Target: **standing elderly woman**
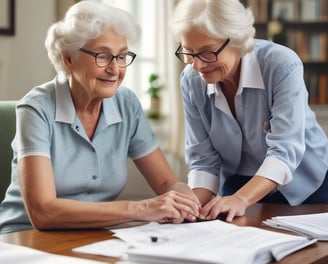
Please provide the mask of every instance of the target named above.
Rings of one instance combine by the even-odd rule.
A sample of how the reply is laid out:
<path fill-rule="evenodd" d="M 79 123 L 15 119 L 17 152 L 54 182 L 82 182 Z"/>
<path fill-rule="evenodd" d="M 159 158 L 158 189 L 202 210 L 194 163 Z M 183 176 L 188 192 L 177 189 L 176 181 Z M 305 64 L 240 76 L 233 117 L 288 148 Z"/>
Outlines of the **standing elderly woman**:
<path fill-rule="evenodd" d="M 259 201 L 263 202 L 286 203 L 297 205 L 304 203 L 328 203 L 328 182 L 327 178 L 328 160 L 328 143 L 325 133 L 318 124 L 313 113 L 308 105 L 308 94 L 303 78 L 303 65 L 297 55 L 288 48 L 263 40 L 254 40 L 254 19 L 250 9 L 245 8 L 238 0 L 181 0 L 173 15 L 172 30 L 181 44 L 176 52 L 177 57 L 187 65 L 181 76 L 181 83 L 185 115 L 186 137 L 186 159 L 189 166 L 188 182 L 198 197 L 203 206 L 200 217 L 206 219 L 216 218 L 220 213 L 227 213 L 227 222 L 245 213 L 246 208 Z"/>
<path fill-rule="evenodd" d="M 17 104 L 17 133 L 13 143 L 14 155 L 12 166 L 12 181 L 0 209 L 0 225 L 2 233 L 28 229 L 98 228 L 134 220 L 156 221 L 161 222 L 168 220 L 179 224 L 186 218 L 192 222 L 199 213 L 198 200 L 187 184 L 178 181 L 168 166 L 151 130 L 146 118 L 136 97 L 129 89 L 120 86 L 125 75 L 126 69 L 133 61 L 136 55 L 128 49 L 128 43 L 138 40 L 140 28 L 128 13 L 95 1 L 81 1 L 70 8 L 63 20 L 51 26 L 46 39 L 46 45 L 50 59 L 58 72 L 58 78 L 33 89 Z M 123 189 L 127 180 L 126 160 L 128 156 L 132 158 L 139 169 L 155 192 L 162 195 L 150 199 L 139 201 L 114 201 Z"/>

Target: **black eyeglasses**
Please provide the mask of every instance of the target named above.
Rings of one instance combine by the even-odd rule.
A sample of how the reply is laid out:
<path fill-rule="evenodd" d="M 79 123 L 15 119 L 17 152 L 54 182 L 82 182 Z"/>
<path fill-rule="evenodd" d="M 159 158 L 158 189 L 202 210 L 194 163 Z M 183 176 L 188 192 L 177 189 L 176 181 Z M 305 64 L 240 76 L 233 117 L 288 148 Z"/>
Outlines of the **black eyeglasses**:
<path fill-rule="evenodd" d="M 194 58 L 196 57 L 200 59 L 202 61 L 208 63 L 213 63 L 217 61 L 218 60 L 218 56 L 224 49 L 228 44 L 230 40 L 231 39 L 227 39 L 223 45 L 217 50 L 213 52 L 207 52 L 191 53 L 179 52 L 182 46 L 181 47 L 181 42 L 175 53 L 176 57 L 184 63 L 188 64 L 192 64 L 194 62 Z"/>
<path fill-rule="evenodd" d="M 125 53 L 119 54 L 115 56 L 112 54 L 105 52 L 100 52 L 98 53 L 87 50 L 83 48 L 81 48 L 78 50 L 94 57 L 95 58 L 95 62 L 98 67 L 106 67 L 111 64 L 114 58 L 115 58 L 119 67 L 122 68 L 126 67 L 132 64 L 136 56 L 136 54 L 130 51 L 129 51 Z"/>

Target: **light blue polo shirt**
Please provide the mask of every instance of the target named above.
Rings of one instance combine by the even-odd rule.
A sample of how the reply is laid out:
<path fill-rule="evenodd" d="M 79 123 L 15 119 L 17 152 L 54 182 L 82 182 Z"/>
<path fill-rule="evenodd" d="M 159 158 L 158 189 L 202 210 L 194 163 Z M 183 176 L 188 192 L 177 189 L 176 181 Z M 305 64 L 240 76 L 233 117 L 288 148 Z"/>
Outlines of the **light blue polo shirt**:
<path fill-rule="evenodd" d="M 115 95 L 111 98 L 104 99 L 100 116 L 94 136 L 90 141 L 75 111 L 67 81 L 62 84 L 57 79 L 32 89 L 17 105 L 17 132 L 12 145 L 14 153 L 12 165 L 12 180 L 3 202 L 0 207 L 0 232 L 10 232 L 32 228 L 25 210 L 18 183 L 17 161 L 24 157 L 37 155 L 51 158 L 56 185 L 57 197 L 85 201 L 113 201 L 123 189 L 127 181 L 127 168 L 126 163 L 128 157 L 135 159 L 143 157 L 155 150 L 158 146 L 157 142 L 146 117 L 138 100 L 134 93 L 126 87 L 120 87 Z"/>

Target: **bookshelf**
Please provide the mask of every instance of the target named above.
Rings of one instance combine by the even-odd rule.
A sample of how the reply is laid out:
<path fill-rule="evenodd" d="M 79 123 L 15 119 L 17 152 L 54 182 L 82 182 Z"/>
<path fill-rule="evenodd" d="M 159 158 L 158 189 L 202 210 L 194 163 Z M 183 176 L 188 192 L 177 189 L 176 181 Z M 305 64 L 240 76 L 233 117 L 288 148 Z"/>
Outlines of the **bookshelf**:
<path fill-rule="evenodd" d="M 242 0 L 243 3 L 251 8 L 255 18 L 256 38 L 269 39 L 273 41 L 287 46 L 295 51 L 304 63 L 304 77 L 309 93 L 309 102 L 312 104 L 328 104 L 328 0 Z"/>

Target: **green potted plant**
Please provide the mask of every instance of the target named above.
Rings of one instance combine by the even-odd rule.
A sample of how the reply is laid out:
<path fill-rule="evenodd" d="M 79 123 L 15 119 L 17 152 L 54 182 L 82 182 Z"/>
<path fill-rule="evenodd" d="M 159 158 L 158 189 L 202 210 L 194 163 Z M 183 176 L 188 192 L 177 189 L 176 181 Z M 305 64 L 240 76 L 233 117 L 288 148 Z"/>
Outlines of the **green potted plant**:
<path fill-rule="evenodd" d="M 160 117 L 160 92 L 163 87 L 160 83 L 159 80 L 159 75 L 154 73 L 150 74 L 150 75 L 148 80 L 150 85 L 147 91 L 147 92 L 150 96 L 150 108 L 147 114 L 148 118 L 155 119 L 161 118 Z"/>

